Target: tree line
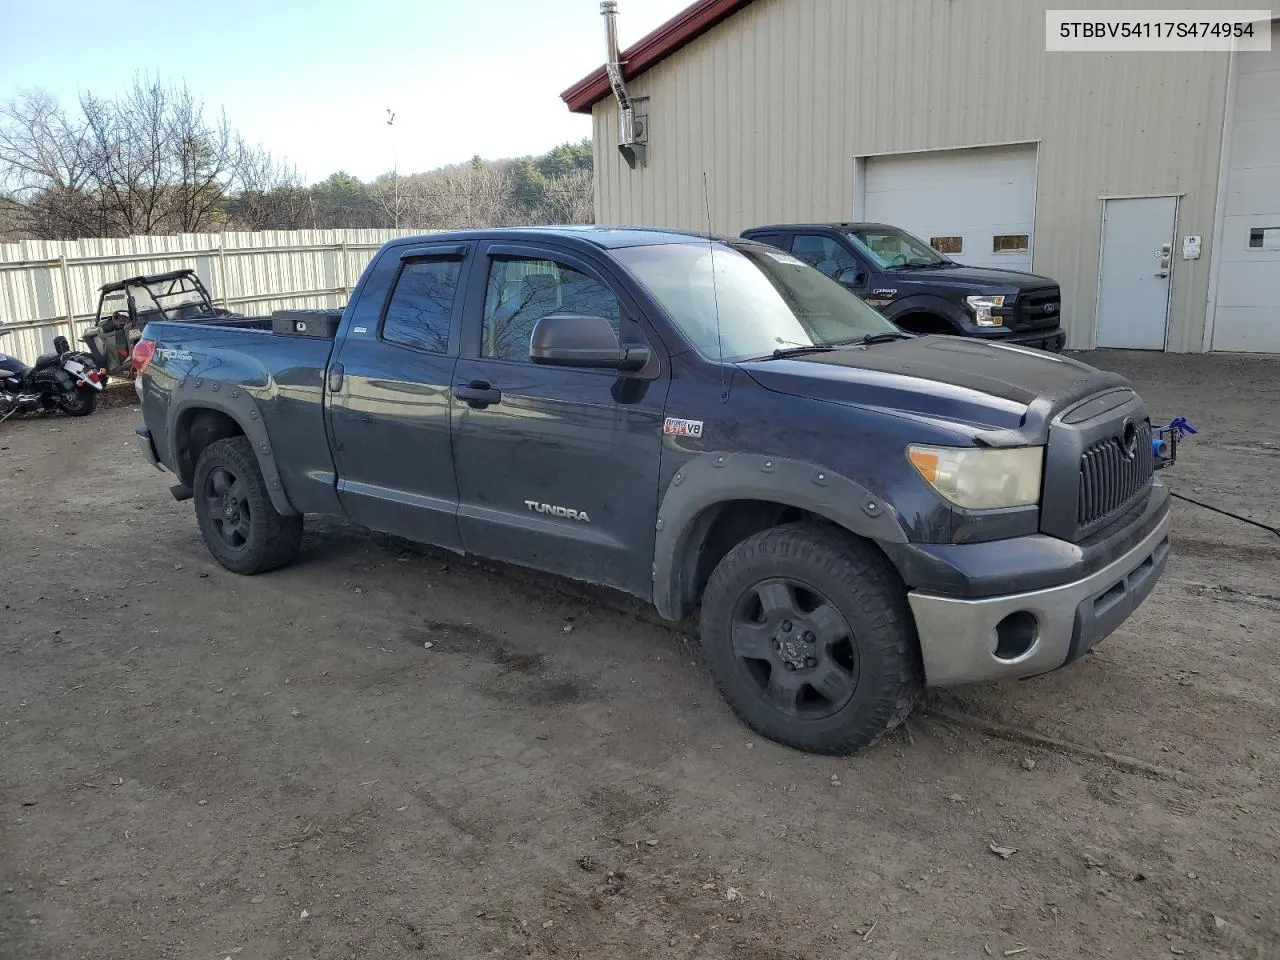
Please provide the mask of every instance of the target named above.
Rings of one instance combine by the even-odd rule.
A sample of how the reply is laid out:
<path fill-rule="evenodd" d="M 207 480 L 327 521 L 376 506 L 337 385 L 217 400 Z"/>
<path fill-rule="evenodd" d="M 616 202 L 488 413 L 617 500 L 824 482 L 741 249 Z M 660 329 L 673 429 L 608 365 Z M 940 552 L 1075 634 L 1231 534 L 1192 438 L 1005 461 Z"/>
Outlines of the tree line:
<path fill-rule="evenodd" d="M 0 241 L 279 229 L 394 227 L 430 229 L 546 223 L 589 223 L 593 216 L 591 142 L 566 143 L 542 155 L 491 161 L 474 156 L 470 161 L 421 173 L 388 172 L 369 183 L 341 170 L 311 187 L 303 184 L 295 168 L 243 139 L 222 112 L 210 119 L 203 103 L 186 87 L 137 77 L 129 89 L 113 99 L 84 94 L 70 110 L 43 89 L 25 92 L 0 106 Z"/>

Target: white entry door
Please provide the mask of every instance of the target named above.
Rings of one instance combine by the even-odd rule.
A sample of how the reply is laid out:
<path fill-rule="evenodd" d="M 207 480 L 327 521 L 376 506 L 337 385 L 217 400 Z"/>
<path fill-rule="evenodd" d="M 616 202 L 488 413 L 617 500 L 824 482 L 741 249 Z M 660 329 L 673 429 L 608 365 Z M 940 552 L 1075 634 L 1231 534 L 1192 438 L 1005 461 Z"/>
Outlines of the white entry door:
<path fill-rule="evenodd" d="M 1174 239 L 1177 199 L 1173 197 L 1104 200 L 1101 270 L 1096 318 L 1096 342 L 1099 347 L 1164 350 L 1172 269 L 1174 261 Z"/>

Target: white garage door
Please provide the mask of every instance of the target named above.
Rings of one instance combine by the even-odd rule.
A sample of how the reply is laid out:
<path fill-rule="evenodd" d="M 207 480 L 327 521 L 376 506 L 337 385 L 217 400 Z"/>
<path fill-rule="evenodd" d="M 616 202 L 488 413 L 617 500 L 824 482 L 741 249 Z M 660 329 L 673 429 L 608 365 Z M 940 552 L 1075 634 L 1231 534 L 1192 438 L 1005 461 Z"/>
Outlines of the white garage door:
<path fill-rule="evenodd" d="M 1280 353 L 1280 28 L 1272 24 L 1272 50 L 1239 53 L 1235 111 L 1228 149 L 1228 174 L 1222 234 L 1215 254 L 1219 268 L 1212 346 L 1215 350 Z"/>
<path fill-rule="evenodd" d="M 868 158 L 864 170 L 862 210 L 854 212 L 859 219 L 896 225 L 931 243 L 960 263 L 1030 271 L 1032 259 L 1031 249 L 1036 190 L 1036 150 L 1033 145 L 991 148 L 977 148 Z"/>

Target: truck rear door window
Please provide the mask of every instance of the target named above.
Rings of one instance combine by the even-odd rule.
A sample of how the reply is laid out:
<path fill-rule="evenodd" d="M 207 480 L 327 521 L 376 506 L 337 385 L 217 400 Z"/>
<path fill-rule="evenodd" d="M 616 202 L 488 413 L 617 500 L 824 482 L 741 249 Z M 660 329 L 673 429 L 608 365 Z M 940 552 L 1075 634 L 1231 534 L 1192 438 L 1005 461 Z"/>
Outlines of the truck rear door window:
<path fill-rule="evenodd" d="M 462 261 L 450 259 L 432 259 L 406 262 L 399 275 L 383 321 L 382 338 L 386 341 L 430 352 L 446 353 L 448 349 L 451 316 Z"/>
<path fill-rule="evenodd" d="M 556 313 L 603 317 L 610 321 L 616 335 L 620 332 L 620 305 L 615 295 L 599 281 L 571 267 L 550 260 L 526 258 L 494 258 L 491 263 L 486 294 L 483 328 L 482 355 L 510 360 L 528 361 L 532 331 L 538 319 Z"/>

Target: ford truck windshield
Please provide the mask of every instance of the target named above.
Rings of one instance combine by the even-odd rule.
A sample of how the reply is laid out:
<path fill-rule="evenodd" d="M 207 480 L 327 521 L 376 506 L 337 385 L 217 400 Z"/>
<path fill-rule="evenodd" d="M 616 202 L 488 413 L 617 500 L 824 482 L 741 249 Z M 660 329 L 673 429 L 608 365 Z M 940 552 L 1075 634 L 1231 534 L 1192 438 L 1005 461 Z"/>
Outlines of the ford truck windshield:
<path fill-rule="evenodd" d="M 846 235 L 858 250 L 871 259 L 882 269 L 944 266 L 952 262 L 931 247 L 906 232 L 893 227 L 862 227 L 846 231 Z"/>

